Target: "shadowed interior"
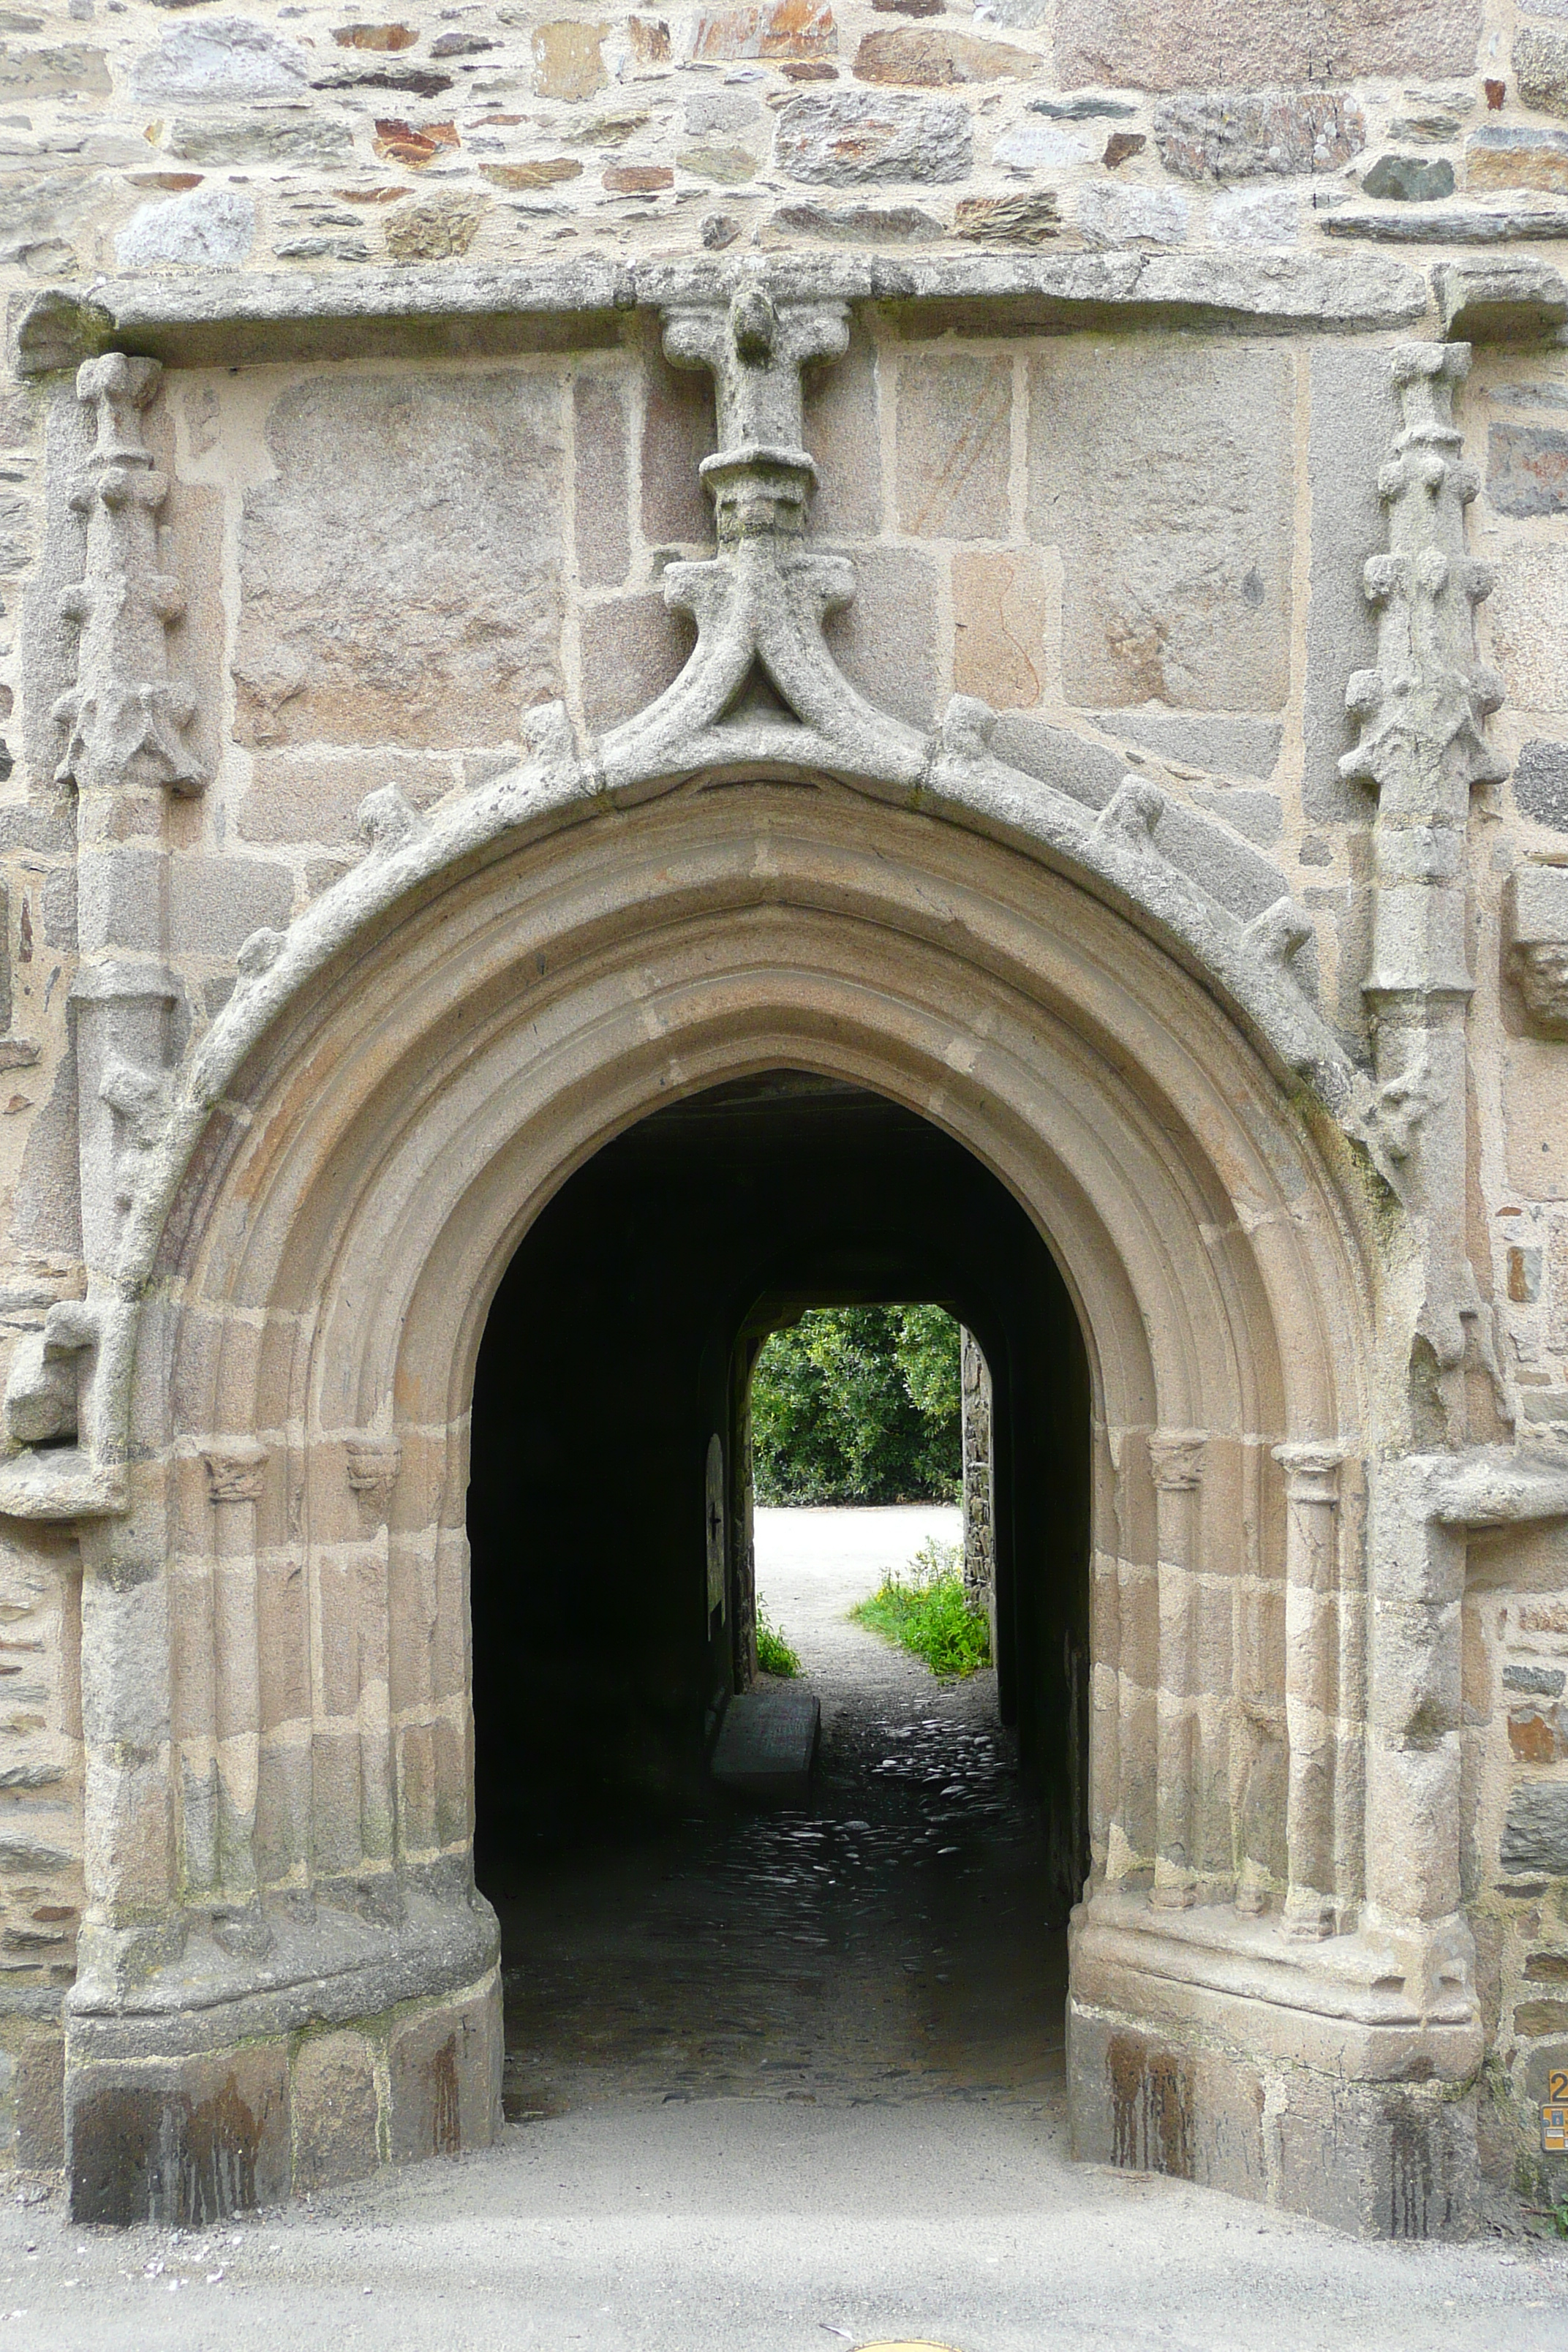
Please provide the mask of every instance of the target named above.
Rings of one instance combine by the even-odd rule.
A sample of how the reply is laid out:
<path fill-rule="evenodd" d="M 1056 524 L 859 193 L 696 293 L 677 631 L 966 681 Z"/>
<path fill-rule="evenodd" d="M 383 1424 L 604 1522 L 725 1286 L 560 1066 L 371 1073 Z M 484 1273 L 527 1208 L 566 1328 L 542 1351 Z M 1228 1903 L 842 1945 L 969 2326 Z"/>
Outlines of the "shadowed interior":
<path fill-rule="evenodd" d="M 1053 1918 L 1063 1922 L 1087 1872 L 1089 1381 L 1081 1336 L 1054 1259 L 1023 1209 L 973 1156 L 931 1124 L 874 1092 L 782 1070 L 701 1093 L 645 1118 L 601 1151 L 558 1192 L 519 1247 L 492 1307 L 476 1374 L 470 1491 L 479 1872 L 487 1886 L 546 1840 L 596 1823 L 673 1814 L 700 1796 L 704 1741 L 721 1697 L 751 1677 L 752 1606 L 744 1411 L 750 1368 L 763 1337 L 807 1306 L 925 1299 L 945 1304 L 979 1339 L 994 1379 L 998 1702 L 1042 1811 Z M 705 1467 L 713 1434 L 724 1443 L 729 1538 L 723 1608 L 708 1610 Z"/>

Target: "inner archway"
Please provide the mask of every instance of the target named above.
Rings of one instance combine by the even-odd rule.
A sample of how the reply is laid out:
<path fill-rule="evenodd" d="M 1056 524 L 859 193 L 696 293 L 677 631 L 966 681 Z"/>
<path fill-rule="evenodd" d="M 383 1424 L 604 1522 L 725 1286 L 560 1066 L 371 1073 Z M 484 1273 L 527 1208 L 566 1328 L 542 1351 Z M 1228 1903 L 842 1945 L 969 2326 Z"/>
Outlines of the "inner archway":
<path fill-rule="evenodd" d="M 1025 1871 L 1033 1952 L 1014 1968 L 1055 1999 L 1047 2032 L 1060 2037 L 1061 1934 L 1088 1873 L 1090 1379 L 1068 1288 L 1036 1224 L 998 1179 L 949 1134 L 878 1091 L 781 1068 L 703 1090 L 647 1116 L 599 1151 L 557 1192 L 522 1240 L 496 1293 L 476 1368 L 468 1496 L 476 1736 L 476 1871 L 527 1964 L 534 1944 L 530 1903 L 552 1906 L 560 1935 L 574 1934 L 558 1873 L 563 1853 L 605 1853 L 663 1832 L 657 1878 L 711 1867 L 710 1841 L 678 1838 L 716 1810 L 705 1763 L 730 1696 L 755 1684 L 753 1537 L 746 1417 L 748 1380 L 761 1339 L 807 1307 L 924 1300 L 946 1306 L 978 1339 L 993 1374 L 996 1675 L 966 1710 L 933 1683 L 923 1696 L 889 1681 L 837 1691 L 823 1781 L 784 1839 L 824 1838 L 878 1805 L 866 1777 L 891 1737 L 913 1737 L 938 1782 L 982 1745 L 994 1769 L 961 1782 L 1018 1800 L 997 1759 L 1016 1759 L 1033 1819 L 1024 1864 L 1018 1838 L 978 1840 L 964 1874 L 971 1902 L 1009 1907 L 1003 1887 Z M 722 1866 L 777 1874 L 779 1832 L 729 1843 Z M 920 1830 L 907 1805 L 896 1819 L 852 1826 L 891 1862 Z M 609 1860 L 616 1906 L 637 1906 L 647 1879 Z M 908 1968 L 906 1921 L 889 1919 L 883 1965 Z M 984 2009 L 984 1942 L 969 1956 L 965 1996 Z M 878 1733 L 895 1696 L 918 1720 Z M 896 1867 L 887 1874 L 889 1905 L 914 1903 Z M 1010 1737 L 990 1743 L 986 1716 Z"/>

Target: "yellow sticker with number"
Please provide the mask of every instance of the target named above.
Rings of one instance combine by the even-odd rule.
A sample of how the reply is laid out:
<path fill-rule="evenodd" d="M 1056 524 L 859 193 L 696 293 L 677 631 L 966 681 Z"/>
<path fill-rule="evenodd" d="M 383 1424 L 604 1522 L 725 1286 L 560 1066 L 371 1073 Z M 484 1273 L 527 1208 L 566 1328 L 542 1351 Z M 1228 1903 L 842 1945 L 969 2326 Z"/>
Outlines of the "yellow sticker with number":
<path fill-rule="evenodd" d="M 1547 2103 L 1557 2104 L 1568 2103 L 1568 2069 L 1554 2069 L 1548 2073 L 1546 2094 Z"/>

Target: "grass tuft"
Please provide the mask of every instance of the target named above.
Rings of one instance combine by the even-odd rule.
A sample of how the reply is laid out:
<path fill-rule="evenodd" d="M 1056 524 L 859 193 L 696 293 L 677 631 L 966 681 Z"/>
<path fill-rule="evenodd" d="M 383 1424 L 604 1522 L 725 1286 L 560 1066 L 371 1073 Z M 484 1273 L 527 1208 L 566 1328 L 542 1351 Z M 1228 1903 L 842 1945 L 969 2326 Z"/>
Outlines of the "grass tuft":
<path fill-rule="evenodd" d="M 905 1576 L 889 1570 L 876 1592 L 849 1612 L 851 1618 L 923 1659 L 934 1675 L 963 1679 L 990 1663 L 989 1626 L 985 1614 L 971 1605 L 962 1578 L 960 1548 L 930 1539 L 920 1549 Z"/>
<path fill-rule="evenodd" d="M 758 1664 L 762 1672 L 782 1678 L 793 1678 L 801 1673 L 801 1659 L 767 1616 L 766 1606 L 758 1601 L 755 1631 Z"/>

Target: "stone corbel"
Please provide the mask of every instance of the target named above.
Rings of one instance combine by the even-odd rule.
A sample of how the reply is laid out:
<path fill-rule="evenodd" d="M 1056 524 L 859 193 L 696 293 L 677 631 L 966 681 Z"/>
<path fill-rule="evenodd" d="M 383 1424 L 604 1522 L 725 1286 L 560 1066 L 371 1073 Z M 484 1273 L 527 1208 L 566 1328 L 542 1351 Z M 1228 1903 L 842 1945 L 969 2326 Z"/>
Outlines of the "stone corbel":
<path fill-rule="evenodd" d="M 1568 1038 L 1568 865 L 1532 859 L 1519 867 L 1509 877 L 1505 905 L 1507 964 L 1533 1028 L 1545 1036 Z"/>
<path fill-rule="evenodd" d="M 386 1522 L 391 1496 L 401 1468 L 401 1446 L 395 1439 L 351 1439 L 345 1448 L 345 1475 L 358 1504 L 362 1527 L 370 1531 L 378 1528 Z"/>

